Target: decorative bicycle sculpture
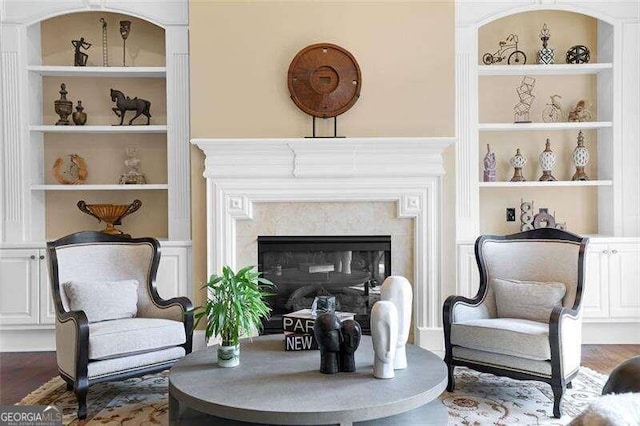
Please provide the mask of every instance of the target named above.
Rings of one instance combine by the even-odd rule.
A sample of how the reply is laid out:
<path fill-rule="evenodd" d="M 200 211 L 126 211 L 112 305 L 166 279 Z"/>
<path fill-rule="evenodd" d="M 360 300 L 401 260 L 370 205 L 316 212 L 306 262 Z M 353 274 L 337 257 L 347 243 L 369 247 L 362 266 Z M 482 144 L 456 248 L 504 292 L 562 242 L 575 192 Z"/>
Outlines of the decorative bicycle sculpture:
<path fill-rule="evenodd" d="M 556 98 L 562 99 L 560 95 L 555 94 L 550 96 L 551 102 L 546 104 L 547 106 L 543 109 L 542 114 L 542 118 L 544 122 L 551 123 L 563 121 L 564 115 L 562 108 Z"/>
<path fill-rule="evenodd" d="M 518 49 L 519 40 L 517 34 L 509 34 L 504 41 L 499 41 L 499 49 L 494 53 L 485 53 L 483 56 L 483 60 L 484 64 L 489 65 L 502 62 L 506 59 L 507 64 L 526 65 L 526 56 L 524 52 Z M 507 57 L 507 52 L 513 50 Z"/>

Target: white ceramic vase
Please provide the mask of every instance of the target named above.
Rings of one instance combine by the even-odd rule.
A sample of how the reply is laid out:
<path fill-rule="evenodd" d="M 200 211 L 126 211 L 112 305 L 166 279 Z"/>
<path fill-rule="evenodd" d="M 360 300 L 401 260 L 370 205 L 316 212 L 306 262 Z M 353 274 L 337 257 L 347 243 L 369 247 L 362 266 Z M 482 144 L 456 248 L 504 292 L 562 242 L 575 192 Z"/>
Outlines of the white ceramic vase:
<path fill-rule="evenodd" d="M 539 156 L 539 163 L 543 173 L 539 180 L 540 181 L 555 181 L 556 179 L 552 174 L 552 170 L 555 165 L 556 161 L 556 157 L 555 153 L 551 150 L 550 145 L 550 140 L 546 139 L 545 149 Z"/>
<path fill-rule="evenodd" d="M 588 149 L 584 145 L 584 137 L 582 131 L 580 131 L 578 136 L 577 145 L 572 154 L 572 158 L 575 166 L 576 167 L 576 171 L 572 178 L 573 181 L 586 181 L 590 179 L 584 170 L 589 161 L 589 153 Z"/>
<path fill-rule="evenodd" d="M 522 155 L 518 147 L 516 154 L 510 159 L 510 163 L 513 168 L 514 166 L 514 174 L 510 181 L 514 182 L 518 182 L 527 180 L 522 176 L 522 168 L 526 165 L 527 161 L 526 157 Z"/>
<path fill-rule="evenodd" d="M 398 337 L 398 316 L 396 308 L 393 302 L 389 301 L 379 301 L 374 304 L 371 313 L 371 332 L 374 354 L 374 365 L 373 374 L 375 378 L 388 379 L 394 377 L 394 359 Z"/>
<path fill-rule="evenodd" d="M 390 276 L 386 278 L 381 287 L 381 301 L 391 301 L 396 308 L 398 316 L 398 335 L 394 360 L 394 369 L 402 369 L 407 368 L 406 345 L 410 332 L 412 312 L 412 286 L 406 278 L 399 276 Z"/>

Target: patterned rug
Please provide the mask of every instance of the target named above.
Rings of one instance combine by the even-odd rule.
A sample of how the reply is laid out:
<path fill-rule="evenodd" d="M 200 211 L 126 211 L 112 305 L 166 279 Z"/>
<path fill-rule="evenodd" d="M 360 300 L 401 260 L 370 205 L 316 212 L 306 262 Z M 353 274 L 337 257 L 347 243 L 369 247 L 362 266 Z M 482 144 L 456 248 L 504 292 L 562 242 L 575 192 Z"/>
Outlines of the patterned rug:
<path fill-rule="evenodd" d="M 544 383 L 531 381 L 518 381 L 477 372 L 464 368 L 456 368 L 456 391 L 452 393 L 444 392 L 440 397 L 441 402 L 448 408 L 450 425 L 565 425 L 582 411 L 590 401 L 599 396 L 607 377 L 583 366 L 573 383 L 573 389 L 568 389 L 563 399 L 564 418 L 554 419 L 551 415 L 553 400 L 551 388 Z M 19 405 L 57 405 L 63 408 L 64 424 L 81 425 L 168 425 L 168 371 L 118 382 L 103 383 L 90 387 L 88 396 L 89 412 L 87 420 L 79 421 L 76 417 L 77 404 L 73 392 L 67 391 L 64 381 L 57 376 L 24 398 Z"/>

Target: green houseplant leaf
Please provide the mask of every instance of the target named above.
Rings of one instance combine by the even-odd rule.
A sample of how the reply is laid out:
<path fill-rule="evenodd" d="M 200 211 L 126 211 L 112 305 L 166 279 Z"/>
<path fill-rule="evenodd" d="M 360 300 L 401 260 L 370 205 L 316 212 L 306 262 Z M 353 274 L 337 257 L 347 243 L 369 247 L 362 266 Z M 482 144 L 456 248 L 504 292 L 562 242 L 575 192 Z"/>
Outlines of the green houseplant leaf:
<path fill-rule="evenodd" d="M 196 321 L 196 327 L 203 319 L 206 319 L 205 336 L 207 341 L 216 336 L 221 335 L 223 346 L 234 346 L 238 344 L 240 337 L 260 327 L 262 318 L 267 318 L 270 314 L 272 308 L 264 301 L 265 297 L 272 296 L 275 285 L 270 281 L 261 277 L 259 272 L 255 271 L 255 266 L 249 266 L 242 268 L 235 274 L 229 266 L 224 266 L 221 275 L 212 274 L 208 282 L 202 288 L 207 290 L 208 296 L 205 304 L 194 309 Z"/>

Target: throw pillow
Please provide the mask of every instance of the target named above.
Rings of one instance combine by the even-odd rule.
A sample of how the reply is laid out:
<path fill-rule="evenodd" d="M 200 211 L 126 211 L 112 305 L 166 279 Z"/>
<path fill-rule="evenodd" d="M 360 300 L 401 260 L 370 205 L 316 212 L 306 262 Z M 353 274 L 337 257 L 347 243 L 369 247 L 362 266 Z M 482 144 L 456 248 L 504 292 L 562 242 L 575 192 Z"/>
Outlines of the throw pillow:
<path fill-rule="evenodd" d="M 546 282 L 507 280 L 495 278 L 493 282 L 498 318 L 512 318 L 525 319 L 540 322 L 548 323 L 552 311 L 555 306 L 559 306 L 566 292 L 566 287 L 563 283 L 555 282 Z"/>
<path fill-rule="evenodd" d="M 68 300 L 69 309 L 73 311 L 78 310 L 84 311 L 87 317 L 89 322 L 95 322 L 107 320 L 136 317 L 137 311 L 137 290 L 139 284 L 137 280 L 122 280 L 124 281 L 100 282 L 82 282 L 74 281 L 62 283 L 62 287 Z"/>

